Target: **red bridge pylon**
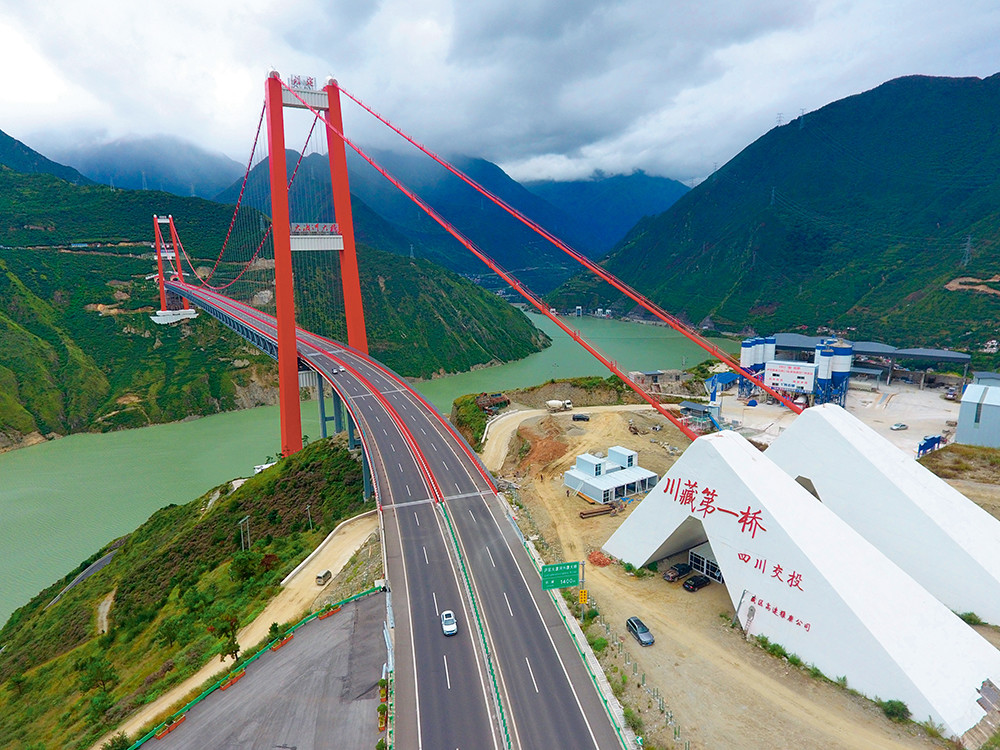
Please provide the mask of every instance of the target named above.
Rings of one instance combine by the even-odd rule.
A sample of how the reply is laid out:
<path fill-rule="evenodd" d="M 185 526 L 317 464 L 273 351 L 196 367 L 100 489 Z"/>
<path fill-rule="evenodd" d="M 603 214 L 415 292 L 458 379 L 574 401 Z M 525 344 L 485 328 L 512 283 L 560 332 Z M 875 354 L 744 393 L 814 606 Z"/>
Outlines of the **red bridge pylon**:
<path fill-rule="evenodd" d="M 265 85 L 265 103 L 267 115 L 272 232 L 274 251 L 281 435 L 282 454 L 286 456 L 302 448 L 292 264 L 292 244 L 285 151 L 283 107 L 303 108 L 302 102 L 288 91 L 276 72 L 270 72 Z M 344 140 L 339 134 L 342 130 L 340 90 L 332 78 L 321 93 L 311 89 L 295 91 L 315 109 L 327 111 L 331 122 L 339 132 L 326 128 L 335 217 L 343 240 L 339 250 L 349 345 L 363 352 L 368 352 L 355 244 Z"/>

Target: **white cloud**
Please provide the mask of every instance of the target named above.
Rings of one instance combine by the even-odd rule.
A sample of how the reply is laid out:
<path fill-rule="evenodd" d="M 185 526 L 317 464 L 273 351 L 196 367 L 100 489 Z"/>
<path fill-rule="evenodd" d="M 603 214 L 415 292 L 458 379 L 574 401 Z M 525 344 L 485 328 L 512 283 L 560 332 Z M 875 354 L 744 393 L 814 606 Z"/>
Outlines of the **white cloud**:
<path fill-rule="evenodd" d="M 596 169 L 625 173 L 637 168 L 686 180 L 702 177 L 774 125 L 779 111 L 785 120 L 903 74 L 991 76 L 997 70 L 1000 10 L 991 0 L 969 0 L 959 5 L 910 0 L 758 0 L 750 10 L 739 0 L 693 3 L 664 0 L 477 0 L 382 0 L 378 2 L 291 0 L 280 5 L 260 0 L 91 1 L 83 3 L 0 0 L 0 60 L 19 73 L 0 94 L 0 129 L 24 140 L 58 126 L 66 133 L 101 133 L 107 137 L 169 133 L 244 160 L 259 116 L 264 77 L 272 66 L 283 74 L 335 75 L 343 85 L 436 151 L 480 155 L 502 164 L 517 177 L 584 177 Z M 385 147 L 389 137 L 368 118 L 345 106 L 346 127 L 359 142 Z"/>

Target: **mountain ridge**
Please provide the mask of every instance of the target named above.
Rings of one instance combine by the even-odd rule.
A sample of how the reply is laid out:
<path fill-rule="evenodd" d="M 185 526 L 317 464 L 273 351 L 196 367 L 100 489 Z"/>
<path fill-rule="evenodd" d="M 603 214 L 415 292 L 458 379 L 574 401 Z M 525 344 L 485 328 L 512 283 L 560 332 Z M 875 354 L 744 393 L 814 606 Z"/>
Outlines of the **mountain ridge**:
<path fill-rule="evenodd" d="M 727 330 L 787 330 L 799 326 L 856 329 L 856 338 L 888 338 L 899 344 L 975 348 L 991 337 L 1000 319 L 1000 300 L 994 295 L 948 290 L 949 282 L 966 275 L 992 287 L 1000 247 L 1000 142 L 995 138 L 1000 110 L 1000 74 L 983 79 L 907 76 L 818 109 L 764 134 L 662 214 L 641 220 L 603 262 L 609 270 L 671 312 L 696 322 L 707 318 Z M 556 306 L 595 306 L 612 298 L 619 312 L 633 312 L 632 303 L 579 275 L 549 296 Z"/>

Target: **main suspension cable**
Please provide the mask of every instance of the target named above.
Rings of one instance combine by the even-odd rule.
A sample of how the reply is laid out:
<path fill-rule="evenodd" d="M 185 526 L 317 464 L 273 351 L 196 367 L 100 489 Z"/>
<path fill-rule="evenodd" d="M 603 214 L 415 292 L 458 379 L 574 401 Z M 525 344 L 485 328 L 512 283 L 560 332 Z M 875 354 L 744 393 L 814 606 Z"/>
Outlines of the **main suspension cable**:
<path fill-rule="evenodd" d="M 691 440 L 697 439 L 697 434 L 628 378 L 614 362 L 600 352 L 578 332 L 568 326 L 548 309 L 544 302 L 477 246 L 421 198 L 373 160 L 369 155 L 349 139 L 283 81 L 281 85 L 300 101 L 302 105 L 321 117 L 328 128 L 348 145 L 363 159 L 426 213 L 446 231 L 514 288 L 533 306 L 589 352 L 680 430 Z"/>
<path fill-rule="evenodd" d="M 352 94 L 335 83 L 340 91 L 374 117 L 496 205 L 546 239 L 596 275 L 696 344 L 717 359 L 723 362 L 760 387 L 794 412 L 801 413 L 800 407 L 767 385 L 757 376 L 740 365 L 726 352 L 689 329 L 686 325 L 627 284 L 572 248 L 502 199 L 414 139 Z"/>

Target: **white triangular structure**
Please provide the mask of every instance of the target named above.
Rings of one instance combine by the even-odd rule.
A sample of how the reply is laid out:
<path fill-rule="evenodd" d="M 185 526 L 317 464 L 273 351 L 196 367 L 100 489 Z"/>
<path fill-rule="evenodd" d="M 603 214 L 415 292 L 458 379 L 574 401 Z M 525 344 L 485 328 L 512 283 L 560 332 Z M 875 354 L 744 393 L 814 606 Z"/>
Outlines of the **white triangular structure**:
<path fill-rule="evenodd" d="M 844 409 L 830 404 L 805 410 L 765 453 L 792 478 L 808 479 L 821 501 L 949 608 L 958 612 L 973 612 L 986 621 L 1000 625 L 1000 522 Z"/>
<path fill-rule="evenodd" d="M 607 553 L 639 567 L 709 539 L 740 622 L 749 635 L 764 635 L 832 677 L 845 675 L 852 687 L 871 697 L 903 700 L 916 718 L 929 717 L 957 738 L 976 728 L 987 712 L 977 702 L 985 685 L 1000 684 L 1000 653 L 916 582 L 742 437 L 730 431 L 698 438 L 603 546 Z"/>

